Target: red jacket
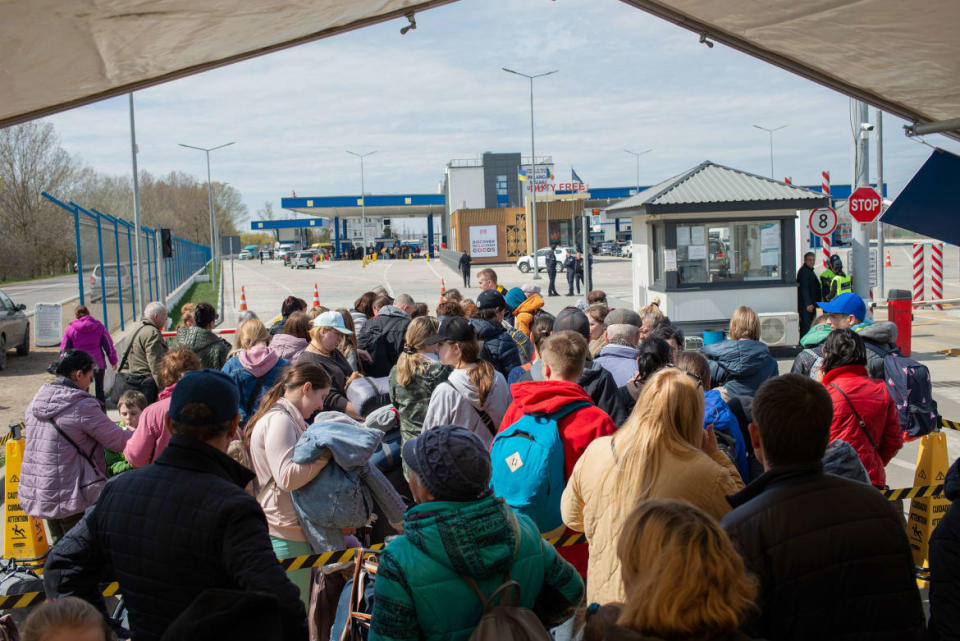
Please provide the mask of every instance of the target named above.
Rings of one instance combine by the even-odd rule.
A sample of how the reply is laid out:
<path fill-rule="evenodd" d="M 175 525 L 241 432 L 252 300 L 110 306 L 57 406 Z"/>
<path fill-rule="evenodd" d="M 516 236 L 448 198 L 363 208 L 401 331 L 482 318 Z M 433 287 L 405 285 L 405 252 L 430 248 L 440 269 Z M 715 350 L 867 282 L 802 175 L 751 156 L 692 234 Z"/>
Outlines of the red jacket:
<path fill-rule="evenodd" d="M 587 401 L 591 405 L 577 410 L 558 421 L 559 432 L 564 448 L 564 459 L 565 478 L 569 478 L 576 462 L 587 447 L 595 438 L 613 434 L 617 431 L 617 427 L 608 414 L 594 405 L 590 397 L 579 384 L 562 381 L 527 381 L 515 383 L 511 387 L 513 401 L 507 410 L 501 423 L 500 431 L 504 430 L 526 414 L 537 413 L 552 413 L 557 411 L 563 406 L 574 401 Z"/>
<path fill-rule="evenodd" d="M 879 486 L 886 485 L 885 466 L 903 446 L 903 436 L 894 402 L 890 396 L 883 381 L 869 378 L 865 367 L 858 365 L 840 366 L 824 374 L 823 382 L 833 402 L 834 413 L 829 440 L 844 440 L 855 448 L 873 484 Z M 877 446 L 873 446 L 862 430 L 851 406 L 851 401 Z M 849 398 L 849 403 L 834 386 L 841 389 Z"/>

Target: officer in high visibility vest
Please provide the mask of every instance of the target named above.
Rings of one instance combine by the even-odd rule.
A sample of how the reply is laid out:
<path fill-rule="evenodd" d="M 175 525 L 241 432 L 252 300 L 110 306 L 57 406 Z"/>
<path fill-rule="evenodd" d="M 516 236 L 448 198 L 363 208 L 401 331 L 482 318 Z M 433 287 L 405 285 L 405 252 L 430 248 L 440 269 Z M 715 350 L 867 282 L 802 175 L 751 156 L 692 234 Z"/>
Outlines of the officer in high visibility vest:
<path fill-rule="evenodd" d="M 835 263 L 839 266 L 838 269 L 842 270 L 842 264 L 838 255 L 832 255 L 828 260 L 828 265 L 820 275 L 819 277 L 821 289 L 821 297 L 824 302 L 829 301 L 831 298 L 830 293 L 832 282 L 836 274 L 830 267 Z"/>
<path fill-rule="evenodd" d="M 838 255 L 833 255 L 830 259 L 830 269 L 834 274 L 830 283 L 828 301 L 833 299 L 844 293 L 852 293 L 852 286 L 851 277 L 844 273 L 842 263 Z"/>

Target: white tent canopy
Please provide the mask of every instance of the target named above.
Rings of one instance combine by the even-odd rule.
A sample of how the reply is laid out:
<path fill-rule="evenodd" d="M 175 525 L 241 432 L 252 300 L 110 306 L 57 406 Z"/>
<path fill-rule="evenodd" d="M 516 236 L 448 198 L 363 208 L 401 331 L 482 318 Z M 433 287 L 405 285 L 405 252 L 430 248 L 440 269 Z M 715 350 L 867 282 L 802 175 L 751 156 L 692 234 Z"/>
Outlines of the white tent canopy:
<path fill-rule="evenodd" d="M 11 0 L 0 3 L 0 128 L 120 94 L 391 19 L 403 19 L 405 15 L 454 1 L 448 0 L 156 0 Z"/>
<path fill-rule="evenodd" d="M 943 125 L 944 133 L 960 141 L 960 43 L 960 2 L 945 0 L 908 1 L 900 0 L 771 0 L 757 3 L 743 0 L 621 0 L 699 34 L 708 41 L 722 43 L 915 123 L 950 122 Z"/>
<path fill-rule="evenodd" d="M 9 0 L 0 4 L 0 127 L 5 126 L 347 31 L 455 1 L 451 0 L 213 0 Z M 960 40 L 955 33 L 960 22 L 960 2 L 941 0 L 910 2 L 902 0 L 773 0 L 760 3 L 743 0 L 621 0 L 703 36 L 742 51 L 918 124 L 953 120 L 943 132 L 960 141 Z"/>

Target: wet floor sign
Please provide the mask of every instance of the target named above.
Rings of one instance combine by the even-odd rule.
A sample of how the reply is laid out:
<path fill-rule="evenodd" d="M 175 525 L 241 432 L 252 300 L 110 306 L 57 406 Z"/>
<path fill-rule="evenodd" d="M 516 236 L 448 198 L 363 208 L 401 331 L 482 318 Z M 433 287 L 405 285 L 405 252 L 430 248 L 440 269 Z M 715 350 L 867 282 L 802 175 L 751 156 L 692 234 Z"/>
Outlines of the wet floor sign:
<path fill-rule="evenodd" d="M 37 518 L 28 516 L 18 502 L 18 490 L 25 443 L 22 438 L 11 438 L 6 444 L 5 490 L 6 494 L 3 511 L 4 531 L 4 546 L 3 554 L 4 558 L 31 559 L 40 557 L 46 553 L 49 548 L 42 520 Z"/>
<path fill-rule="evenodd" d="M 907 533 L 913 555 L 914 564 L 919 568 L 929 570 L 929 542 L 931 534 L 951 505 L 951 501 L 942 497 L 916 498 L 911 500 Z M 921 437 L 914 482 L 914 486 L 930 486 L 943 484 L 949 465 L 945 433 L 935 432 Z M 918 579 L 919 588 L 929 588 L 929 581 Z"/>

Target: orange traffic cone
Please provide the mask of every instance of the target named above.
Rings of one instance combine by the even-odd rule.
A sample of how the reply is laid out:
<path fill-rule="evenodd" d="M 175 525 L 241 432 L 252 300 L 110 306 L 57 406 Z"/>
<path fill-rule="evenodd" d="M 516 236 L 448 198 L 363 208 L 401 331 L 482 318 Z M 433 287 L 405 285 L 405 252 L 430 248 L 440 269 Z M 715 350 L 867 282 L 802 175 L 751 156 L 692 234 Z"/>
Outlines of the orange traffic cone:
<path fill-rule="evenodd" d="M 245 296 L 245 288 L 241 285 L 241 297 L 240 302 L 239 311 L 247 311 L 247 306 Z"/>
<path fill-rule="evenodd" d="M 312 307 L 315 308 L 320 306 L 318 290 L 318 287 L 316 283 L 315 286 L 313 297 Z"/>
<path fill-rule="evenodd" d="M 886 252 L 885 267 L 892 267 L 890 252 L 888 249 Z"/>
<path fill-rule="evenodd" d="M 445 282 L 443 278 L 441 278 L 441 295 L 445 294 Z"/>

